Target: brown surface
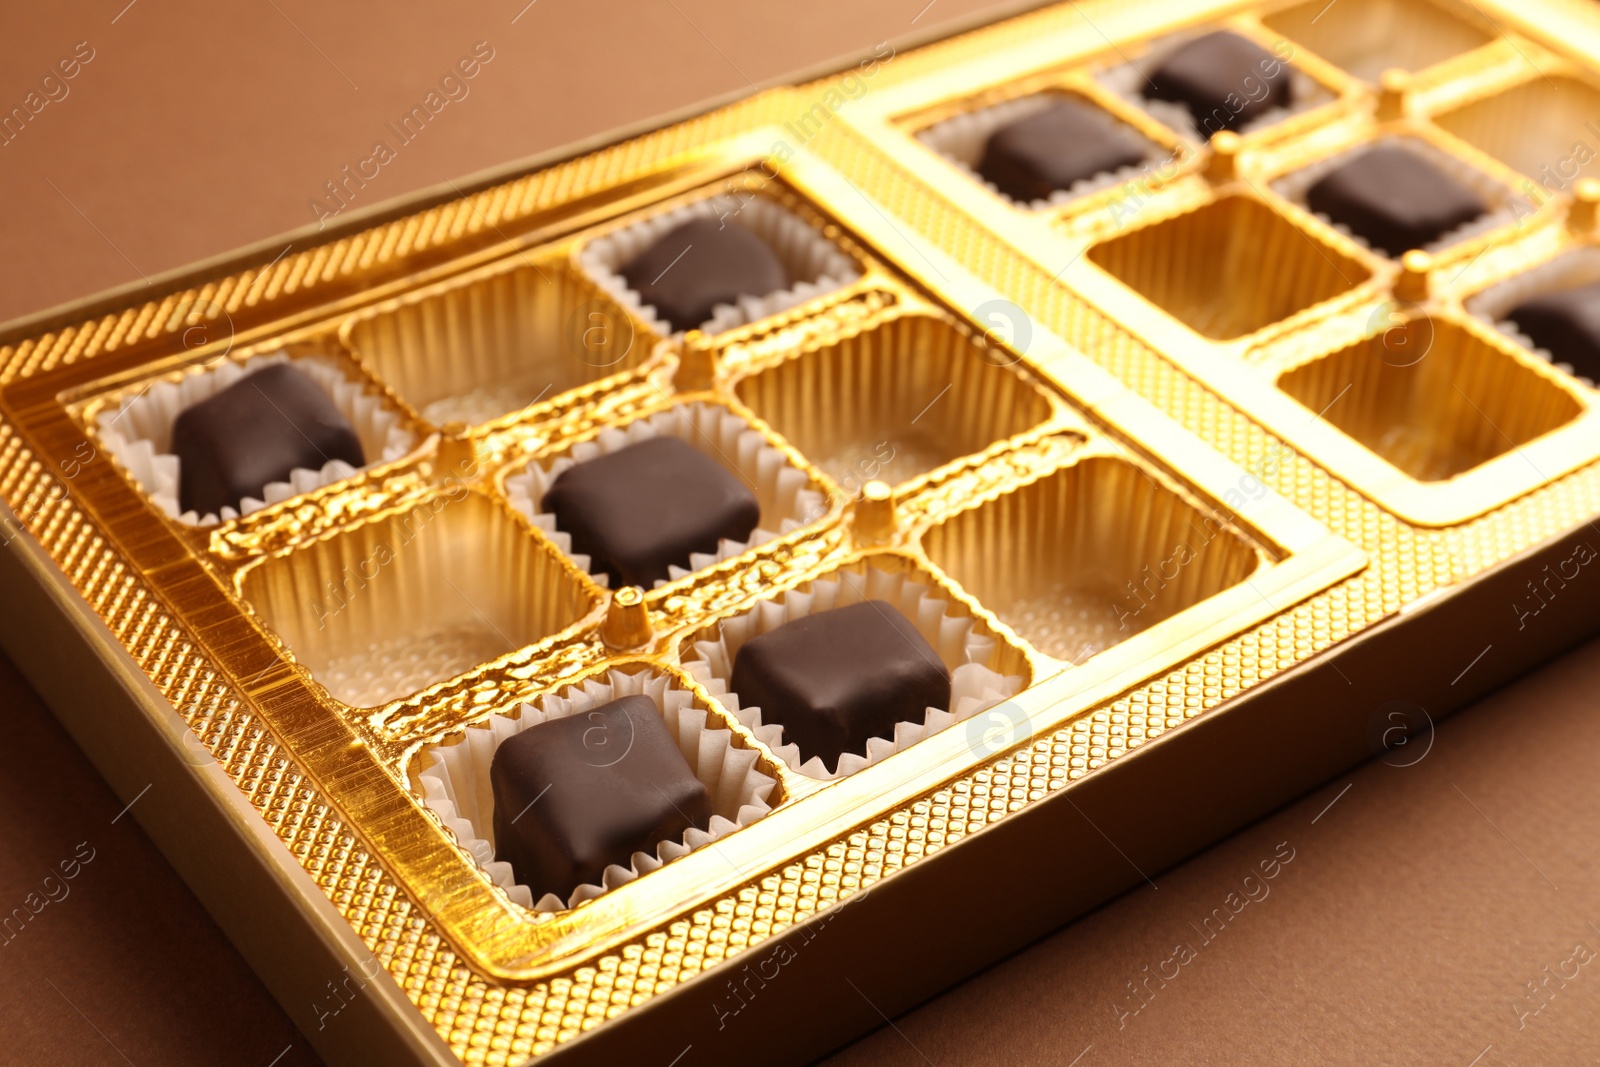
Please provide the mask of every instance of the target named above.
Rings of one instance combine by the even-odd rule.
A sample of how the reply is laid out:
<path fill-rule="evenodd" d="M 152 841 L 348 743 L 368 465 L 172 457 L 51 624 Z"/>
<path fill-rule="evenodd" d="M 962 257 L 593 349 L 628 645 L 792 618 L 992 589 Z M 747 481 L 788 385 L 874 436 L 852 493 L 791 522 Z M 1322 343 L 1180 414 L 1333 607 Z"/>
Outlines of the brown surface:
<path fill-rule="evenodd" d="M 1600 878 L 1589 831 L 1600 819 L 1600 721 L 1586 714 L 1600 685 L 1600 643 L 1594 643 L 1442 726 L 1428 755 L 1410 768 L 1373 763 L 1128 895 L 848 1048 L 830 1064 L 1082 1064 L 1186 1062 L 1545 1063 L 1591 1059 L 1600 1048 L 1600 957 L 1560 987 L 1540 969 L 1566 967 L 1577 943 L 1600 951 Z M 151 0 L 33 6 L 10 14 L 0 48 L 0 110 L 8 110 L 79 41 L 89 40 L 96 57 L 0 156 L 5 262 L 0 319 L 184 264 L 313 221 L 307 202 L 479 39 L 497 50 L 462 102 L 452 105 L 361 194 L 375 202 L 668 110 L 987 6 L 977 0 L 896 0 L 867 9 L 846 0 L 761 5 L 723 0 L 540 0 L 512 24 L 524 0 L 397 9 L 288 0 L 225 7 Z M 263 1064 L 318 1063 L 292 1026 L 8 663 L 0 663 L 0 710 L 8 725 L 0 773 L 0 908 L 22 907 L 57 866 L 86 841 L 95 856 L 0 952 L 0 1063 Z M 1249 905 L 1120 1028 L 1116 1005 L 1134 1007 L 1129 991 L 1199 925 L 1281 841 L 1295 850 L 1261 901 Z M 1523 984 L 1532 980 L 1557 991 L 1537 1014 Z M 978 917 L 953 935 L 982 937 Z"/>

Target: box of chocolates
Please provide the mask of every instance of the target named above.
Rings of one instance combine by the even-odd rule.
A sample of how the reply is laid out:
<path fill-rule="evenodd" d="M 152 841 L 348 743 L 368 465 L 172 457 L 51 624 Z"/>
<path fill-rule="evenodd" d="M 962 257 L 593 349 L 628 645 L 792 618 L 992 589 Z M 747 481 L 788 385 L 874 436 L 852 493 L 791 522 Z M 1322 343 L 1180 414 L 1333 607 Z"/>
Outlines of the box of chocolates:
<path fill-rule="evenodd" d="M 1594 630 L 1600 478 L 1600 165 L 1600 16 L 1579 4 L 1413 0 L 1177 5 L 1153 1 L 1051 5 L 911 50 L 892 51 L 580 154 L 528 163 L 457 195 L 301 236 L 280 258 L 243 256 L 141 291 L 10 325 L 0 336 L 0 583 L 14 603 L 0 634 L 117 790 L 145 797 L 137 814 L 329 1063 L 804 1063 L 1359 761 L 1418 739 L 1441 716 Z"/>

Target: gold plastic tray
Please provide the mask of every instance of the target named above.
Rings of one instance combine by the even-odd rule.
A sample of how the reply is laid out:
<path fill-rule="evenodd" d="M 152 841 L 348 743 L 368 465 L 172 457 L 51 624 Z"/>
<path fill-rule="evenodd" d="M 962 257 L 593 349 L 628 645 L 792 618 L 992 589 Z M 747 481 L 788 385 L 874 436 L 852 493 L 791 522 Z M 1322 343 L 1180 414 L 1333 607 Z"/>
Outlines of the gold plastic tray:
<path fill-rule="evenodd" d="M 1228 776 L 1228 755 L 1284 761 L 1242 798 L 1169 798 L 1205 812 L 1093 824 L 1112 848 L 1171 859 L 1359 754 L 1323 735 L 1319 696 L 1296 734 L 1288 687 L 1367 654 L 1461 638 L 1432 608 L 1499 589 L 1517 560 L 1553 558 L 1600 509 L 1600 419 L 1595 392 L 1481 318 L 1482 295 L 1524 271 L 1594 242 L 1594 204 L 1536 184 L 1547 144 L 1525 115 L 1581 116 L 1600 93 L 1600 19 L 1565 4 L 1448 7 L 1425 0 L 1342 0 L 1339 7 L 1087 3 L 1048 8 L 909 53 L 876 55 L 819 82 L 777 90 L 222 277 L 193 278 L 157 301 L 8 332 L 0 352 L 0 494 L 60 573 L 52 582 L 92 611 L 155 687 L 141 713 L 183 727 L 168 739 L 176 771 L 217 760 L 260 820 L 311 878 L 411 1004 L 374 1015 L 417 1062 L 505 1063 L 653 1049 L 691 1063 L 757 1056 L 761 1022 L 809 1000 L 792 993 L 747 1012 L 727 973 L 811 937 L 855 899 L 854 938 L 906 939 L 896 893 L 951 891 L 950 909 L 973 907 L 954 845 L 977 835 L 1022 862 L 1061 843 L 1039 829 L 1066 803 L 1164 789 L 1157 749 L 1195 775 Z M 578 907 L 545 914 L 513 903 L 420 801 L 418 755 L 494 714 L 621 662 L 676 669 L 693 637 L 733 614 L 827 574 L 870 566 L 916 573 L 995 639 L 994 665 L 1027 685 L 1008 702 L 831 783 L 794 771 L 685 674 L 681 682 L 779 780 L 771 815 Z M 507 480 L 613 428 L 688 404 L 714 404 L 748 421 L 824 501 L 797 529 L 643 595 L 647 631 L 508 499 Z M 105 418 L 151 388 L 280 349 L 333 360 L 393 414 L 412 447 L 345 480 L 206 527 L 167 517 L 108 444 Z M 714 196 L 780 204 L 852 264 L 844 284 L 701 342 L 671 336 L 609 295 L 582 259 L 590 244 L 652 215 Z M 1009 203 L 922 139 L 937 123 L 1038 92 L 1072 92 L 1110 109 L 1170 157 L 1170 166 L 1043 207 Z M 1503 222 L 1404 266 L 1369 250 L 1296 203 L 1294 174 L 1378 137 L 1408 137 L 1505 191 Z M 1110 74 L 1190 27 L 1215 23 L 1290 52 L 1316 102 L 1269 126 L 1206 145 L 1118 91 Z M 885 997 L 897 1005 L 1124 885 L 1130 873 L 1055 855 L 1060 910 L 1029 902 L 986 948 L 940 951 L 941 927 L 921 939 L 937 964 Z M 1593 624 L 1552 612 L 1548 638 L 1505 649 L 1466 685 L 1422 683 L 1437 713 Z M 346 684 L 335 666 L 382 649 L 446 644 L 427 672 L 375 689 Z M 766 1058 L 784 1062 L 822 1050 L 877 1018 L 842 1015 Z M 329 607 L 325 593 L 395 543 L 385 575 Z M 1192 741 L 1207 722 L 1237 724 L 1209 757 Z M 891 500 L 861 492 L 871 477 L 892 483 Z M 246 923 L 251 904 L 207 899 Z M 624 614 L 643 643 L 615 639 Z"/>

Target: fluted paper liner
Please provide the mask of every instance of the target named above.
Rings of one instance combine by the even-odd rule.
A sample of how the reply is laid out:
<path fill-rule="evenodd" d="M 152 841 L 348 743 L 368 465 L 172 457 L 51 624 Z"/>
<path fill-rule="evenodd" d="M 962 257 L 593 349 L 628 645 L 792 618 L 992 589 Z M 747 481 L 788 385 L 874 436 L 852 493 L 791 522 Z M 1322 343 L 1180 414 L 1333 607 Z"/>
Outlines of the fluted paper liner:
<path fill-rule="evenodd" d="M 1017 206 L 1037 211 L 1064 204 L 1091 193 L 1136 179 L 1170 156 L 1165 149 L 1113 115 L 1106 113 L 1144 145 L 1145 156 L 1140 162 L 1081 179 L 1065 189 L 1056 190 L 1047 198 L 1025 202 L 1014 199 L 983 178 L 977 169 L 990 137 L 1005 127 L 1034 115 L 1059 102 L 1075 101 L 1094 106 L 1093 101 L 1056 91 L 1032 94 L 952 116 L 917 133 L 917 139 L 957 166 L 995 195 Z"/>
<path fill-rule="evenodd" d="M 1383 136 L 1327 157 L 1273 181 L 1270 187 L 1284 198 L 1309 211 L 1306 199 L 1310 188 L 1321 179 L 1367 151 L 1382 146 L 1394 146 L 1413 152 L 1476 193 L 1487 207 L 1486 212 L 1446 233 L 1422 247 L 1425 252 L 1438 253 L 1454 245 L 1512 222 L 1532 212 L 1532 206 L 1501 183 L 1460 159 L 1419 138 L 1410 136 Z M 1321 213 L 1313 213 L 1320 220 L 1377 255 L 1388 256 L 1342 224 Z"/>
<path fill-rule="evenodd" d="M 996 654 L 999 639 L 976 631 L 972 616 L 955 612 L 938 587 L 912 580 L 908 575 L 869 566 L 862 575 L 844 571 L 813 580 L 804 592 L 795 589 L 717 624 L 714 639 L 696 640 L 682 666 L 792 769 L 814 779 L 829 780 L 844 777 L 877 763 L 931 735 L 1016 695 L 1024 686 L 1024 677 L 1003 675 L 987 666 Z M 922 722 L 901 721 L 895 725 L 892 737 L 868 739 L 865 756 L 842 753 L 835 771 L 829 772 L 819 756 L 803 759 L 796 744 L 786 742 L 781 725 L 763 723 L 759 706 L 742 706 L 738 694 L 729 688 L 735 656 L 746 641 L 810 614 L 875 598 L 896 606 L 918 629 L 951 673 L 951 706 L 947 709 L 929 707 Z"/>
<path fill-rule="evenodd" d="M 1489 287 L 1464 301 L 1468 312 L 1563 371 L 1592 387 L 1597 383 L 1588 378 L 1576 375 L 1571 364 L 1557 361 L 1550 351 L 1538 346 L 1508 318 L 1510 312 L 1525 301 L 1546 294 L 1600 281 L 1600 248 L 1585 246 L 1573 250 Z"/>
<path fill-rule="evenodd" d="M 544 912 L 557 912 L 604 894 L 760 819 L 770 811 L 778 781 L 758 768 L 759 751 L 734 746 L 732 730 L 718 728 L 707 710 L 695 706 L 692 692 L 677 685 L 670 676 L 646 668 L 634 671 L 615 669 L 464 729 L 453 743 L 434 745 L 420 753 L 415 778 L 425 803 L 455 835 L 461 848 L 518 904 Z M 491 763 L 499 744 L 534 725 L 588 711 L 618 698 L 645 694 L 655 703 L 687 763 L 707 789 L 714 811 L 707 829 L 690 828 L 679 841 L 663 841 L 653 853 L 635 852 L 626 866 L 614 864 L 604 870 L 602 883 L 578 886 L 566 900 L 548 892 L 535 902 L 530 887 L 515 882 L 510 863 L 495 860 Z"/>
<path fill-rule="evenodd" d="M 744 225 L 774 251 L 791 279 L 790 287 L 773 293 L 745 295 L 735 305 L 717 305 L 710 320 L 698 326 L 704 332 L 719 333 L 786 310 L 849 283 L 861 274 L 856 262 L 825 235 L 781 205 L 754 192 L 743 197 L 724 193 L 653 216 L 591 241 L 578 256 L 582 267 L 605 291 L 664 336 L 674 332 L 624 279 L 619 271 L 667 233 L 685 223 L 699 219 L 721 219 L 724 225 Z"/>
<path fill-rule="evenodd" d="M 1201 143 L 1208 142 L 1211 134 L 1198 126 L 1187 106 L 1180 103 L 1146 97 L 1143 92 L 1150 88 L 1150 75 L 1177 49 L 1219 27 L 1205 27 L 1167 36 L 1151 42 L 1140 57 L 1108 67 L 1095 76 L 1098 81 L 1128 103 L 1145 111 L 1164 124 L 1187 137 Z M 1289 66 L 1293 100 L 1289 106 L 1272 108 L 1235 129 L 1242 135 L 1251 134 L 1334 100 L 1332 91 L 1294 65 L 1292 57 L 1287 62 L 1266 46 L 1262 46 L 1272 57 Z M 1228 29 L 1232 33 L 1261 44 L 1236 30 Z M 1253 74 L 1260 81 L 1262 72 L 1255 70 Z M 1245 96 L 1241 78 L 1240 95 Z"/>
<path fill-rule="evenodd" d="M 554 514 L 542 510 L 543 497 L 559 476 L 573 466 L 664 434 L 684 440 L 730 471 L 755 493 L 760 509 L 758 525 L 746 541 L 721 540 L 715 553 L 693 553 L 687 567 L 669 566 L 669 579 L 655 583 L 657 587 L 741 554 L 752 547 L 763 545 L 800 527 L 826 510 L 823 494 L 810 486 L 808 474 L 791 464 L 786 456 L 745 420 L 726 408 L 704 402 L 678 406 L 620 427 L 609 427 L 591 440 L 575 445 L 569 455 L 532 467 L 505 482 L 509 502 L 548 535 L 567 557 L 603 586 L 609 586 L 609 575 L 593 567 L 589 555 L 573 552 L 570 534 L 559 529 Z M 640 515 L 639 522 L 650 522 L 649 515 Z"/>
<path fill-rule="evenodd" d="M 169 517 L 189 526 L 211 526 L 349 478 L 362 469 L 403 458 L 417 443 L 416 436 L 403 424 L 399 414 L 365 383 L 348 377 L 333 360 L 310 355 L 293 360 L 295 365 L 318 384 L 351 423 L 369 462 L 359 469 L 339 460 L 331 460 L 319 469 L 295 469 L 287 482 L 267 483 L 261 499 L 245 498 L 238 509 L 224 507 L 220 513 L 203 515 L 179 509 L 180 459 L 170 450 L 172 427 L 181 411 L 210 398 L 255 371 L 291 358 L 281 351 L 188 373 L 179 381 L 161 380 L 116 407 L 104 410 L 97 419 L 97 429 L 104 446 L 156 506 Z"/>

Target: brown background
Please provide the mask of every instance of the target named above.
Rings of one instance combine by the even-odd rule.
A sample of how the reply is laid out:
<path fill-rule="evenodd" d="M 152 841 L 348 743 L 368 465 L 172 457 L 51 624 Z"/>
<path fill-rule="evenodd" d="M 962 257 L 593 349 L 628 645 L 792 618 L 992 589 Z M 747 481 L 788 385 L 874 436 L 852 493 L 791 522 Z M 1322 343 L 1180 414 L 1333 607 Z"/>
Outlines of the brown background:
<path fill-rule="evenodd" d="M 1590 714 L 1600 682 L 1600 641 L 1584 647 L 1440 727 L 1430 748 L 1361 768 L 1142 887 L 841 1051 L 833 1064 L 1433 1063 L 1467 1065 L 1600 1062 L 1600 898 L 1594 831 L 1600 824 L 1600 717 Z M 62 101 L 48 105 L 0 155 L 0 320 L 170 269 L 314 221 L 307 203 L 479 40 L 496 49 L 463 102 L 453 103 L 361 193 L 373 203 L 756 83 L 983 9 L 979 0 L 812 1 L 803 5 L 712 0 L 544 0 L 403 7 L 260 0 L 234 5 L 115 0 L 11 10 L 0 33 L 0 111 L 7 111 L 82 40 L 95 50 Z M 94 853 L 62 898 L 0 949 L 0 1062 L 282 1065 L 320 1062 L 172 871 L 10 664 L 0 659 L 0 912 L 17 905 L 85 841 Z M 1294 855 L 1217 938 L 1207 943 L 1195 928 L 1266 859 Z M 1137 1000 L 1131 991 L 1186 941 L 1196 956 Z M 943 934 L 983 937 L 981 907 Z"/>

